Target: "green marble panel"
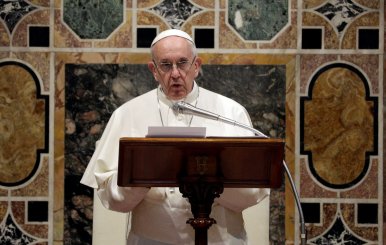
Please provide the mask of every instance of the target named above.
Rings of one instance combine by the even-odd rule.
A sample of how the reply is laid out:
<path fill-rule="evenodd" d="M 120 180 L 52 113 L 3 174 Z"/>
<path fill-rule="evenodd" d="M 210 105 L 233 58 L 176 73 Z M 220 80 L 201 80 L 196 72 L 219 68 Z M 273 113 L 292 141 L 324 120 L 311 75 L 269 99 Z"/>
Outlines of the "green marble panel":
<path fill-rule="evenodd" d="M 240 36 L 246 40 L 270 40 L 289 23 L 288 0 L 246 0 L 228 0 L 228 22 Z"/>
<path fill-rule="evenodd" d="M 102 1 L 98 0 L 93 0 L 89 1 L 83 0 L 63 0 L 63 20 L 81 39 L 106 39 L 123 21 L 123 0 L 106 0 Z"/>

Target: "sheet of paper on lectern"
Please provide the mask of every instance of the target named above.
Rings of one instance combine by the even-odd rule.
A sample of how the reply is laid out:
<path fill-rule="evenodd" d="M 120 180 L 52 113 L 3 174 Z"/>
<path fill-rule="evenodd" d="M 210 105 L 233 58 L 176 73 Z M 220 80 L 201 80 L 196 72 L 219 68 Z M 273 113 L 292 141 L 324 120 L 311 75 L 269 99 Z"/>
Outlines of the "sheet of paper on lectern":
<path fill-rule="evenodd" d="M 148 133 L 146 137 L 191 137 L 204 138 L 206 135 L 206 128 L 204 127 L 191 127 L 165 126 L 149 126 L 148 129 Z"/>

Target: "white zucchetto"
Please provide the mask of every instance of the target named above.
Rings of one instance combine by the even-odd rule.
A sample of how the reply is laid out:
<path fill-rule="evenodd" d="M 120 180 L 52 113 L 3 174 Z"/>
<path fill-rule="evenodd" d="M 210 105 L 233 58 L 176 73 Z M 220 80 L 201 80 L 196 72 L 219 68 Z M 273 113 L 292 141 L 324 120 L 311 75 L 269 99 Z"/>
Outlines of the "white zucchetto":
<path fill-rule="evenodd" d="M 186 39 L 194 44 L 194 42 L 190 35 L 183 31 L 176 29 L 168 29 L 158 34 L 154 39 L 151 45 L 152 46 L 159 41 L 164 38 L 171 36 L 176 36 L 181 37 Z"/>

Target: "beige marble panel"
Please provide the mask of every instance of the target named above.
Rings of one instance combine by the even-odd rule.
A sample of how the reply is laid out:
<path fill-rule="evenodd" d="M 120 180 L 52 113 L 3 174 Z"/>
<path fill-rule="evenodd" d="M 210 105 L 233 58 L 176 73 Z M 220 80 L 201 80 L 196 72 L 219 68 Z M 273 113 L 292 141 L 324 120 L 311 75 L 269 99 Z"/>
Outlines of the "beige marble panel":
<path fill-rule="evenodd" d="M 221 10 L 226 9 L 227 5 L 227 0 L 220 0 L 220 8 Z"/>
<path fill-rule="evenodd" d="M 9 183 L 13 183 L 25 180 L 30 175 L 34 168 L 37 155 L 37 149 L 44 149 L 45 117 L 45 101 L 40 99 L 36 99 L 37 90 L 35 82 L 30 73 L 20 66 L 14 65 L 7 65 L 0 67 L 0 90 L 1 98 L 0 102 L 2 105 L 0 108 L 0 129 L 2 132 L 0 139 L 0 150 L 1 154 L 0 177 L 1 182 Z"/>
<path fill-rule="evenodd" d="M 358 28 L 363 26 L 364 27 L 378 27 L 379 25 L 379 13 L 373 13 L 375 12 L 371 13 L 365 14 L 357 19 L 348 26 L 346 30 L 342 39 L 342 49 L 356 49 L 358 45 L 357 44 L 357 36 Z"/>
<path fill-rule="evenodd" d="M 285 104 L 286 108 L 285 112 L 286 116 L 286 121 L 285 156 L 285 160 L 291 173 L 294 179 L 295 167 L 295 144 L 296 135 L 295 128 L 297 115 L 296 110 L 296 86 L 296 75 L 295 69 L 296 65 L 295 56 L 288 56 L 292 58 L 286 63 L 286 100 Z M 286 175 L 285 182 L 285 232 L 286 240 L 290 244 L 295 238 L 295 224 L 294 220 L 296 207 L 294 199 L 292 190 L 289 183 L 288 177 Z"/>
<path fill-rule="evenodd" d="M 54 44 L 53 44 L 55 48 L 87 48 L 92 47 L 92 43 L 89 41 L 83 41 L 79 39 L 80 38 L 75 35 L 75 33 L 70 30 L 68 26 L 63 23 L 62 19 L 62 15 L 60 10 L 55 10 L 55 14 L 54 21 L 55 22 L 53 30 L 52 29 L 50 30 L 54 32 Z"/>
<path fill-rule="evenodd" d="M 290 10 L 288 11 L 297 10 L 298 9 L 297 4 L 298 4 L 297 1 L 289 1 L 291 5 L 290 6 Z"/>
<path fill-rule="evenodd" d="M 355 2 L 365 7 L 375 9 L 379 9 L 381 5 L 381 1 L 379 0 L 355 0 Z"/>
<path fill-rule="evenodd" d="M 50 88 L 50 53 L 48 52 L 13 52 L 12 55 L 13 57 L 24 61 L 28 65 L 32 67 L 39 79 L 41 79 L 43 84 L 43 91 L 41 92 L 48 92 Z"/>
<path fill-rule="evenodd" d="M 338 49 L 339 47 L 339 38 L 338 34 L 329 21 L 319 15 L 312 13 L 308 12 L 304 12 L 303 15 L 303 21 L 302 26 L 305 27 L 309 26 L 314 27 L 324 27 L 324 37 L 323 44 L 324 44 L 323 48 L 326 49 Z"/>
<path fill-rule="evenodd" d="M 386 172 L 385 161 L 383 159 L 382 165 L 383 165 L 382 170 L 383 168 L 383 186 L 382 184 L 383 192 L 383 203 L 383 241 L 386 241 L 386 180 Z M 386 132 L 385 130 L 386 126 L 386 122 L 384 119 L 386 116 L 386 110 L 383 110 L 383 111 L 382 115 L 380 112 L 380 115 L 384 116 L 379 120 L 379 124 L 383 129 L 383 133 L 384 134 L 379 136 L 381 137 L 383 136 L 383 141 L 382 139 L 383 147 L 382 152 L 379 154 L 382 154 L 382 160 L 383 158 L 384 159 L 386 151 L 386 141 L 385 143 L 386 136 Z M 385 84 L 386 64 L 386 57 L 384 54 L 383 56 L 383 84 Z M 383 104 L 382 102 L 383 108 L 386 104 L 386 96 L 383 96 L 382 100 Z M 383 95 L 385 95 L 386 93 L 386 86 L 382 86 L 383 90 Z M 384 28 L 386 29 L 386 25 Z M 386 20 L 386 15 L 385 18 Z M 385 34 L 386 36 L 386 31 Z M 386 44 L 385 47 L 386 49 Z"/>
<path fill-rule="evenodd" d="M 39 10 L 28 15 L 23 18 L 16 27 L 13 32 L 12 45 L 15 47 L 26 47 L 28 46 L 28 42 L 29 36 L 28 37 L 29 30 L 28 32 L 29 25 L 42 25 L 49 26 L 50 11 L 46 9 L 47 10 Z"/>
<path fill-rule="evenodd" d="M 312 100 L 305 102 L 304 135 L 304 149 L 313 153 L 313 166 L 318 176 L 328 183 L 336 185 L 342 185 L 350 183 L 360 176 L 364 168 L 366 152 L 373 150 L 373 123 L 374 118 L 370 110 L 374 107 L 373 103 L 365 100 L 365 90 L 363 82 L 354 72 L 346 68 L 332 68 L 320 74 L 315 83 L 312 92 Z"/>
<path fill-rule="evenodd" d="M 156 15 L 149 12 L 139 10 L 137 13 L 137 25 L 141 25 L 146 26 L 146 25 L 153 26 L 159 26 L 159 30 L 160 32 L 162 31 L 170 28 L 167 23 L 163 19 Z"/>
<path fill-rule="evenodd" d="M 304 94 L 308 92 L 308 87 L 313 75 L 320 67 L 321 66 L 327 63 L 334 61 L 336 61 L 338 57 L 337 55 L 315 55 L 311 54 L 309 55 L 305 54 L 300 57 L 300 82 L 299 86 L 300 90 L 300 93 Z"/>
<path fill-rule="evenodd" d="M 305 9 L 311 9 L 319 6 L 326 2 L 326 0 L 303 0 L 302 3 L 302 7 Z"/>
<path fill-rule="evenodd" d="M 3 197 L 8 196 L 8 190 L 4 189 L 0 189 L 0 197 Z M 1 221 L 1 216 L 0 219 Z"/>
<path fill-rule="evenodd" d="M 359 67 L 360 67 L 366 78 L 368 78 L 370 83 L 370 89 L 373 94 L 379 94 L 379 83 L 380 85 L 379 78 L 379 67 L 380 69 L 379 62 L 379 57 L 380 56 L 376 55 L 375 55 L 353 54 L 355 55 L 341 55 L 341 59 L 352 63 Z"/>
<path fill-rule="evenodd" d="M 29 2 L 35 5 L 43 7 L 49 7 L 50 5 L 50 0 L 30 0 L 27 2 Z"/>
<path fill-rule="evenodd" d="M 215 21 L 215 13 L 212 11 L 206 11 L 204 12 L 200 12 L 193 17 L 188 20 L 190 21 L 185 22 L 183 26 L 182 26 L 185 31 L 186 29 L 189 33 L 193 34 L 192 31 L 193 31 L 193 27 L 198 26 L 205 26 L 205 27 L 209 26 L 213 26 L 214 29 Z"/>
<path fill-rule="evenodd" d="M 215 7 L 215 1 L 211 0 L 192 0 L 191 2 L 198 5 L 200 7 L 211 9 L 214 9 Z"/>
<path fill-rule="evenodd" d="M 62 1 L 64 0 L 53 0 L 54 2 L 54 8 L 57 9 L 61 8 L 62 4 Z"/>
<path fill-rule="evenodd" d="M 0 201 L 0 220 L 2 220 L 3 221 L 7 213 L 8 207 L 8 202 L 6 201 Z"/>
<path fill-rule="evenodd" d="M 159 0 L 140 0 L 142 1 L 137 1 L 137 7 L 138 9 L 147 8 L 145 9 L 153 7 L 157 5 L 163 1 Z"/>
<path fill-rule="evenodd" d="M 120 48 L 131 48 L 133 47 L 132 32 L 132 11 L 126 11 L 125 23 L 123 25 L 119 26 L 117 30 L 116 30 L 108 37 L 107 41 L 95 41 L 94 46 L 96 48 L 107 48 L 111 47 Z"/>
<path fill-rule="evenodd" d="M 379 9 L 380 5 L 380 0 L 355 0 L 352 2 L 354 2 L 367 8 L 375 9 Z M 302 7 L 305 9 L 310 9 L 315 8 L 322 5 L 328 1 L 325 0 L 303 0 L 302 3 Z M 295 2 L 297 1 L 293 1 L 291 2 Z"/>
<path fill-rule="evenodd" d="M 0 59 L 5 59 L 10 57 L 10 52 L 0 52 Z"/>
<path fill-rule="evenodd" d="M 347 191 L 341 192 L 340 195 L 341 198 L 354 198 L 371 199 L 375 199 L 379 198 L 378 193 L 378 185 L 379 181 L 378 177 L 379 167 L 378 160 L 374 159 L 371 164 L 369 171 L 365 178 L 365 179 L 352 189 Z"/>
<path fill-rule="evenodd" d="M 6 27 L 4 22 L 0 22 L 0 47 L 6 47 L 10 45 L 10 38 L 9 33 L 7 27 Z"/>
<path fill-rule="evenodd" d="M 23 197 L 35 197 L 33 196 L 42 197 L 48 197 L 49 195 L 49 178 L 50 174 L 48 173 L 50 172 L 48 160 L 49 162 L 48 156 L 44 156 L 41 162 L 41 166 L 33 180 L 26 186 L 21 188 L 17 189 L 10 190 L 10 195 L 12 196 Z"/>
<path fill-rule="evenodd" d="M 299 180 L 300 186 L 299 190 L 301 199 L 302 198 L 330 198 L 334 199 L 339 197 L 338 196 L 337 192 L 330 191 L 327 189 L 322 187 L 312 176 L 309 169 L 308 163 L 306 159 L 302 158 L 299 163 L 300 173 L 300 178 Z"/>

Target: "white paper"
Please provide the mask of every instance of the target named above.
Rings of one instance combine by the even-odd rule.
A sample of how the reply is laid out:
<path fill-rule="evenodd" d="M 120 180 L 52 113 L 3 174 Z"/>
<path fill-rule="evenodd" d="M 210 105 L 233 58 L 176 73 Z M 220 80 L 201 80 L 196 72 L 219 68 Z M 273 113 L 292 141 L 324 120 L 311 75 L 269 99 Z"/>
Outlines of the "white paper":
<path fill-rule="evenodd" d="M 206 135 L 206 128 L 204 127 L 185 127 L 157 126 L 149 126 L 148 129 L 148 133 L 146 137 L 193 137 L 204 138 Z"/>

